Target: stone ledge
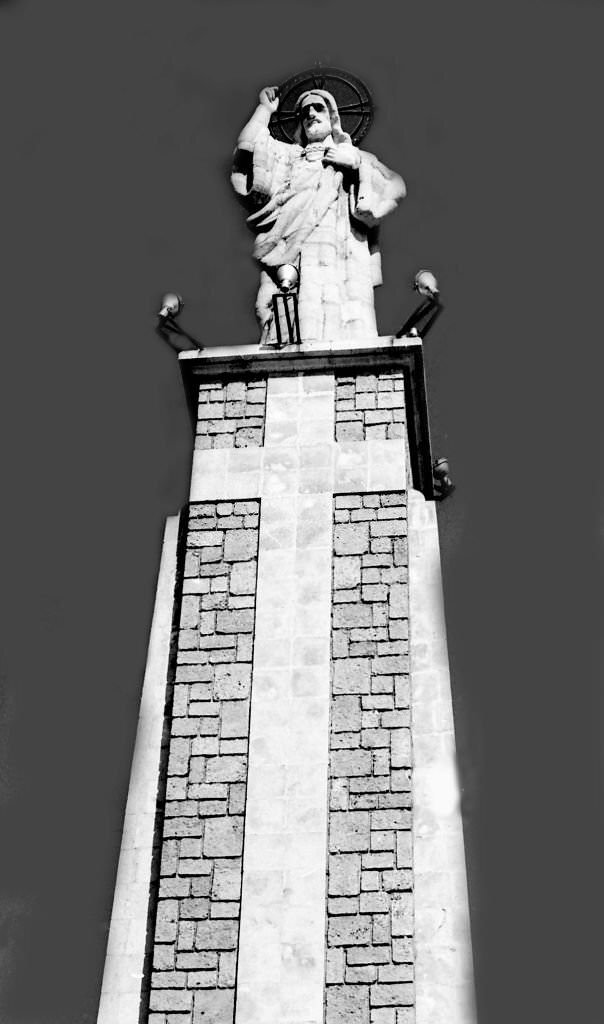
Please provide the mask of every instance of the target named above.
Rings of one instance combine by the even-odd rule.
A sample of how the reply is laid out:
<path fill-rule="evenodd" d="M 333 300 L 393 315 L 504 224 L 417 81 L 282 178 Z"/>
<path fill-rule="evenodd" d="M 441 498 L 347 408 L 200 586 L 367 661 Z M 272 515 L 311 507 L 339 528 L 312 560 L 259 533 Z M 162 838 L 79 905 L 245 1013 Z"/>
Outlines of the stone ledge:
<path fill-rule="evenodd" d="M 185 384 L 191 377 L 206 377 L 219 371 L 222 377 L 252 373 L 287 375 L 302 372 L 324 372 L 331 369 L 362 368 L 369 362 L 372 367 L 382 363 L 405 362 L 422 350 L 422 343 L 420 338 L 396 338 L 392 335 L 358 342 L 334 342 L 329 347 L 289 346 L 280 350 L 260 349 L 255 345 L 218 346 L 195 351 L 190 350 L 179 353 L 178 357 Z"/>

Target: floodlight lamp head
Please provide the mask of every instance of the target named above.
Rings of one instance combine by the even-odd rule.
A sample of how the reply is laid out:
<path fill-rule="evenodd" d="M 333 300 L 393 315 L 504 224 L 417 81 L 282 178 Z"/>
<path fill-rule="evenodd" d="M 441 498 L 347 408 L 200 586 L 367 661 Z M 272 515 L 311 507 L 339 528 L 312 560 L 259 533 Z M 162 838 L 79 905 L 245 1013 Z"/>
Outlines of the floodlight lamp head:
<path fill-rule="evenodd" d="M 184 305 L 182 297 L 176 293 L 165 293 L 161 301 L 161 307 L 158 313 L 159 321 L 164 321 L 169 318 L 172 319 L 178 316 Z"/>
<path fill-rule="evenodd" d="M 299 281 L 299 275 L 297 267 L 292 264 L 284 264 L 278 267 L 276 274 L 279 285 L 282 291 L 289 292 L 297 289 Z"/>
<path fill-rule="evenodd" d="M 414 281 L 413 288 L 422 295 L 428 298 L 436 298 L 439 294 L 438 283 L 436 277 L 428 270 L 423 269 L 419 271 L 415 276 Z"/>
<path fill-rule="evenodd" d="M 434 460 L 432 468 L 434 485 L 434 494 L 435 500 L 443 500 L 451 494 L 456 488 L 450 476 L 448 458 L 442 457 Z"/>

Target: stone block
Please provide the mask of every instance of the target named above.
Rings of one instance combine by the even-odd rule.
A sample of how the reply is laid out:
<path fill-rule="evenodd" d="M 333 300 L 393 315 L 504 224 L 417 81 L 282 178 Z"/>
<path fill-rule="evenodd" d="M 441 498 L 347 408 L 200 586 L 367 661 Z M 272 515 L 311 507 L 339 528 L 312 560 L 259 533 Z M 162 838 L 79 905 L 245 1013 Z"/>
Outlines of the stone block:
<path fill-rule="evenodd" d="M 229 788 L 229 814 L 234 815 L 243 814 L 245 810 L 246 794 L 246 783 L 232 783 Z"/>
<path fill-rule="evenodd" d="M 383 409 L 404 408 L 404 393 L 401 391 L 393 392 L 389 391 L 387 392 L 380 392 L 378 396 L 378 409 Z"/>
<path fill-rule="evenodd" d="M 239 530 L 230 530 L 226 532 L 224 547 L 224 560 L 227 562 L 247 561 L 256 557 L 258 544 L 258 536 L 256 530 L 244 529 Z"/>
<path fill-rule="evenodd" d="M 368 945 L 363 947 L 354 947 L 347 950 L 346 955 L 348 965 L 374 964 L 384 964 L 390 962 L 390 950 L 383 946 Z"/>
<path fill-rule="evenodd" d="M 249 633 L 253 632 L 254 624 L 254 611 L 250 608 L 242 608 L 226 611 L 218 611 L 216 615 L 216 629 L 218 633 L 228 634 L 239 633 Z"/>
<path fill-rule="evenodd" d="M 225 701 L 221 704 L 221 717 L 220 732 L 221 738 L 237 738 L 246 737 L 248 733 L 249 723 L 249 704 L 248 700 Z"/>
<path fill-rule="evenodd" d="M 398 984 L 378 984 L 371 987 L 370 992 L 371 1006 L 412 1006 L 414 1003 L 414 987 L 412 983 L 402 983 Z"/>
<path fill-rule="evenodd" d="M 240 907 L 239 901 L 212 901 L 210 908 L 210 916 L 214 919 L 235 919 L 239 917 Z"/>
<path fill-rule="evenodd" d="M 405 936 L 409 937 L 413 935 L 413 897 L 412 893 L 399 893 L 391 897 L 391 927 L 393 937 L 398 937 Z"/>
<path fill-rule="evenodd" d="M 187 984 L 189 988 L 196 989 L 204 989 L 215 988 L 217 984 L 217 972 L 215 968 L 214 970 L 209 970 L 193 971 L 189 972 L 187 979 Z"/>
<path fill-rule="evenodd" d="M 368 987 L 360 985 L 329 985 L 326 992 L 326 1011 L 325 1024 L 362 1024 L 368 1020 L 369 1011 L 368 994 Z"/>
<path fill-rule="evenodd" d="M 181 607 L 180 624 L 181 629 L 195 628 L 199 622 L 200 602 L 198 596 L 192 595 L 185 595 L 182 599 Z"/>
<path fill-rule="evenodd" d="M 209 857 L 237 857 L 241 856 L 243 845 L 243 816 L 230 816 L 223 818 L 206 820 L 204 839 L 204 856 Z"/>
<path fill-rule="evenodd" d="M 389 1007 L 384 1008 L 373 1008 L 371 1011 L 370 1024 L 396 1024 L 396 1009 Z"/>
<path fill-rule="evenodd" d="M 333 697 L 331 713 L 331 728 L 332 732 L 353 732 L 359 730 L 361 725 L 361 710 L 360 697 L 353 695 L 342 695 Z"/>
<path fill-rule="evenodd" d="M 326 984 L 331 985 L 344 982 L 345 958 L 345 952 L 342 946 L 327 950 L 326 963 Z"/>
<path fill-rule="evenodd" d="M 193 1024 L 233 1024 L 235 991 L 231 988 L 220 988 L 212 990 L 202 990 L 195 993 L 195 998 L 193 1016 Z"/>
<path fill-rule="evenodd" d="M 410 982 L 414 981 L 414 972 L 412 963 L 398 963 L 400 964 L 384 965 L 378 968 L 378 979 L 380 983 L 387 983 Z"/>
<path fill-rule="evenodd" d="M 194 858 L 181 858 L 179 865 L 179 874 L 183 876 L 205 876 L 210 874 L 211 870 L 211 862 L 200 857 Z"/>
<path fill-rule="evenodd" d="M 363 891 L 378 891 L 380 887 L 380 878 L 379 871 L 373 870 L 368 870 L 363 868 L 361 876 L 361 887 Z"/>
<path fill-rule="evenodd" d="M 329 855 L 328 891 L 330 896 L 354 896 L 360 893 L 361 860 L 358 854 Z"/>
<path fill-rule="evenodd" d="M 218 954 L 215 952 L 187 952 L 183 953 L 178 953 L 176 958 L 177 966 L 180 970 L 200 970 L 216 968 L 218 961 Z"/>
<path fill-rule="evenodd" d="M 354 555 L 363 554 L 369 550 L 369 528 L 368 523 L 362 523 L 339 524 L 335 527 L 334 534 L 334 548 L 336 555 Z"/>
<path fill-rule="evenodd" d="M 410 792 L 412 788 L 412 784 L 411 769 L 396 769 L 391 772 L 391 788 L 394 793 L 406 792 Z"/>
<path fill-rule="evenodd" d="M 391 942 L 390 915 L 386 913 L 384 914 L 376 914 L 372 915 L 372 942 L 376 945 L 386 945 L 390 946 Z"/>
<path fill-rule="evenodd" d="M 372 658 L 371 667 L 372 675 L 394 675 L 399 674 L 407 669 L 408 661 L 408 657 L 400 654 Z"/>
<path fill-rule="evenodd" d="M 364 728 L 361 735 L 361 743 L 364 748 L 387 748 L 390 744 L 390 731 L 386 729 L 374 728 Z"/>
<path fill-rule="evenodd" d="M 241 892 L 241 860 L 228 859 L 226 860 L 217 860 L 214 865 L 214 869 L 211 894 L 213 899 L 220 900 L 239 900 Z"/>
<path fill-rule="evenodd" d="M 348 780 L 344 779 L 335 779 L 330 781 L 330 795 L 329 806 L 331 810 L 348 810 Z"/>
<path fill-rule="evenodd" d="M 330 819 L 330 832 L 329 839 L 331 852 L 353 852 L 358 851 L 363 852 L 369 849 L 369 811 L 355 811 L 353 812 L 333 812 Z"/>
<path fill-rule="evenodd" d="M 384 890 L 389 891 L 406 891 L 411 890 L 413 882 L 412 870 L 400 869 L 389 871 L 384 871 L 382 877 L 382 882 Z"/>
<path fill-rule="evenodd" d="M 408 594 L 408 585 L 401 583 L 393 583 L 390 588 L 389 601 L 389 614 L 391 618 L 408 618 L 409 611 Z"/>
<path fill-rule="evenodd" d="M 217 547 L 221 550 L 224 537 L 223 531 L 201 530 L 199 531 L 191 531 L 188 535 L 187 541 L 189 547 L 198 548 Z"/>
<path fill-rule="evenodd" d="M 354 421 L 342 421 L 338 419 L 335 430 L 337 442 L 354 441 L 364 441 L 364 436 L 363 423 Z"/>
<path fill-rule="evenodd" d="M 220 988 L 234 988 L 236 979 L 236 974 L 237 956 L 235 952 L 221 952 L 219 960 L 218 984 Z"/>
<path fill-rule="evenodd" d="M 351 794 L 349 804 L 349 809 L 353 810 L 362 809 L 368 809 L 370 810 L 378 808 L 378 794 Z"/>
<path fill-rule="evenodd" d="M 386 424 L 377 424 L 375 425 L 367 425 L 365 429 L 366 440 L 386 440 L 387 435 L 386 432 Z"/>
<path fill-rule="evenodd" d="M 333 695 L 351 694 L 356 695 L 370 692 L 370 660 L 365 658 L 347 658 L 335 660 L 333 670 Z M 340 609 L 335 607 L 334 614 Z"/>
<path fill-rule="evenodd" d="M 233 950 L 237 948 L 238 930 L 239 926 L 237 921 L 217 920 L 213 921 L 201 921 L 196 925 L 195 948 L 199 950 Z"/>
<path fill-rule="evenodd" d="M 243 401 L 246 399 L 246 383 L 243 381 L 231 381 L 226 384 L 225 392 L 226 402 Z"/>
<path fill-rule="evenodd" d="M 347 967 L 345 973 L 345 980 L 347 984 L 369 984 L 377 980 L 377 967 L 374 965 L 365 965 L 363 966 Z"/>
<path fill-rule="evenodd" d="M 210 891 L 210 882 L 211 884 L 210 873 L 192 878 L 191 879 L 191 895 L 196 897 L 201 896 L 208 896 Z M 212 862 L 208 862 L 209 865 Z"/>
<path fill-rule="evenodd" d="M 209 905 L 209 900 L 202 898 L 188 898 L 180 901 L 180 916 L 181 920 L 203 920 L 208 917 Z"/>
<path fill-rule="evenodd" d="M 362 776 L 371 774 L 371 755 L 368 751 L 356 750 L 337 750 L 331 752 L 330 763 L 330 772 L 332 776 L 337 777 Z"/>
<path fill-rule="evenodd" d="M 360 495 L 356 494 L 348 494 L 344 495 L 335 495 L 335 509 L 347 509 L 360 508 L 362 504 Z"/>
<path fill-rule="evenodd" d="M 149 1007 L 151 1011 L 177 1012 L 190 1011 L 192 1005 L 193 993 L 188 991 L 165 989 L 158 990 L 151 990 Z"/>
<path fill-rule="evenodd" d="M 387 792 L 389 789 L 389 779 L 380 777 L 371 777 L 367 778 L 356 778 L 350 780 L 350 791 L 353 793 L 372 793 Z"/>
<path fill-rule="evenodd" d="M 197 925 L 195 921 L 189 920 L 180 922 L 178 928 L 178 936 L 177 947 L 178 951 L 186 951 L 193 950 Z"/>
<path fill-rule="evenodd" d="M 371 828 L 388 830 L 399 829 L 407 829 L 411 827 L 411 815 L 408 810 L 396 809 L 390 809 L 388 810 L 380 810 L 371 812 Z"/>
<path fill-rule="evenodd" d="M 412 753 L 411 732 L 410 728 L 394 729 L 391 734 L 391 763 L 393 768 L 408 768 L 412 766 L 413 762 Z"/>
<path fill-rule="evenodd" d="M 216 698 L 222 700 L 241 699 L 249 696 L 251 681 L 251 665 L 239 663 L 235 664 L 218 664 L 215 669 L 214 692 Z"/>
<path fill-rule="evenodd" d="M 395 702 L 397 708 L 404 708 L 408 709 L 410 706 L 410 683 L 408 678 L 402 677 L 395 678 Z"/>
<path fill-rule="evenodd" d="M 357 732 L 342 732 L 338 733 L 332 733 L 330 741 L 330 749 L 333 750 L 351 749 L 357 750 L 359 746 L 360 734 Z"/>
<path fill-rule="evenodd" d="M 333 916 L 340 915 L 355 915 L 359 913 L 359 897 L 330 897 L 328 900 L 328 914 Z"/>
<path fill-rule="evenodd" d="M 411 831 L 397 831 L 396 836 L 396 867 L 413 867 L 414 861 L 413 839 Z"/>
<path fill-rule="evenodd" d="M 364 914 L 380 914 L 387 913 L 389 909 L 389 898 L 387 893 L 377 891 L 375 892 L 365 892 L 361 894 L 360 901 L 360 912 Z"/>
<path fill-rule="evenodd" d="M 369 529 L 371 538 L 388 538 L 405 536 L 407 531 L 406 521 L 398 519 L 391 519 L 387 520 L 379 520 L 371 523 Z"/>
<path fill-rule="evenodd" d="M 156 970 L 162 970 L 173 971 L 175 968 L 175 948 L 173 943 L 165 945 L 155 945 L 153 953 L 153 968 Z"/>
<path fill-rule="evenodd" d="M 159 894 L 160 898 L 180 898 L 190 896 L 190 879 L 177 877 L 178 878 L 161 878 L 160 883 Z"/>
<path fill-rule="evenodd" d="M 247 772 L 247 759 L 246 755 L 220 755 L 217 757 L 209 757 L 206 764 L 206 781 L 210 783 L 215 782 L 220 782 L 224 783 L 245 781 Z"/>
<path fill-rule="evenodd" d="M 374 623 L 371 604 L 351 603 L 345 604 L 336 604 L 333 609 L 333 624 L 334 628 L 346 628 L 371 627 Z M 195 634 L 196 642 L 197 647 L 197 634 Z"/>
<path fill-rule="evenodd" d="M 410 964 L 414 963 L 414 954 L 413 941 L 411 937 L 402 937 L 400 938 L 393 938 L 392 946 L 393 960 L 395 964 L 404 963 Z"/>
<path fill-rule="evenodd" d="M 385 749 L 378 749 L 373 752 L 373 772 L 374 776 L 389 776 L 390 772 L 390 751 Z"/>
<path fill-rule="evenodd" d="M 361 577 L 361 561 L 359 556 L 349 556 L 335 557 L 333 569 L 333 584 L 335 589 L 344 588 L 354 588 L 360 583 Z"/>

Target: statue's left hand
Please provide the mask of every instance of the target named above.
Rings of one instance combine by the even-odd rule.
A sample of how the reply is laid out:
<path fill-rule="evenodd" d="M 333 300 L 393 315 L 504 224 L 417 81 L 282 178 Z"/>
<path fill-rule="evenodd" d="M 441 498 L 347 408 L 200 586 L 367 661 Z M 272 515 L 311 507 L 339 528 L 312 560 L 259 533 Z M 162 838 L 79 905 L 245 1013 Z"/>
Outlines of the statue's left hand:
<path fill-rule="evenodd" d="M 329 146 L 325 151 L 323 159 L 324 163 L 331 163 L 340 168 L 357 169 L 360 163 L 360 155 L 358 149 L 349 143 L 339 143 L 341 144 Z"/>

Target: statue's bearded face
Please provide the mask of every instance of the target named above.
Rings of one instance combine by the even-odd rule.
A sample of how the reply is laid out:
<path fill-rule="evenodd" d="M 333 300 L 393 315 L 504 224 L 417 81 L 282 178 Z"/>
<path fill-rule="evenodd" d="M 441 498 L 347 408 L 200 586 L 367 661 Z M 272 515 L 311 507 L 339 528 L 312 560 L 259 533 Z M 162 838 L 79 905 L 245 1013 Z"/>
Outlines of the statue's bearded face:
<path fill-rule="evenodd" d="M 300 110 L 300 114 L 302 129 L 308 143 L 321 142 L 331 135 L 332 130 L 330 113 L 324 99 L 318 96 L 312 95 L 306 98 Z"/>

